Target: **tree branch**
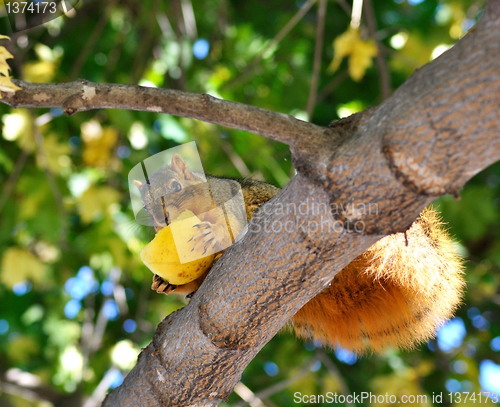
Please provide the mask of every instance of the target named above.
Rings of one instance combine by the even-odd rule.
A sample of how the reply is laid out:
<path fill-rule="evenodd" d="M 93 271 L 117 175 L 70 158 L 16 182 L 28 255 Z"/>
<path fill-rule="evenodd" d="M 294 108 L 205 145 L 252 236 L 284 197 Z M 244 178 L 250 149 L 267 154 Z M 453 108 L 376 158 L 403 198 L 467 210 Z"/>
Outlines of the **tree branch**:
<path fill-rule="evenodd" d="M 87 60 L 90 54 L 96 45 L 98 40 L 102 33 L 107 23 L 108 23 L 111 12 L 117 0 L 109 1 L 104 13 L 101 16 L 98 22 L 95 26 L 85 45 L 84 49 L 80 52 L 78 58 L 72 68 L 69 74 L 69 78 L 73 79 L 77 77 L 82 67 Z"/>
<path fill-rule="evenodd" d="M 24 165 L 28 156 L 28 152 L 23 149 L 20 154 L 17 160 L 13 170 L 10 175 L 5 185 L 4 186 L 0 195 L 0 214 L 4 207 L 4 206 L 13 190 Z"/>
<path fill-rule="evenodd" d="M 321 65 L 321 59 L 323 44 L 324 29 L 326 13 L 327 1 L 325 0 L 320 0 L 317 14 L 318 18 L 318 23 L 316 33 L 316 39 L 313 63 L 313 71 L 309 95 L 306 110 L 309 121 L 311 120 L 314 108 L 317 100 L 318 84 Z"/>
<path fill-rule="evenodd" d="M 167 89 L 151 88 L 132 85 L 106 84 L 99 84 L 84 80 L 77 80 L 73 82 L 54 84 L 40 84 L 14 80 L 12 81 L 23 89 L 13 94 L 2 92 L 2 102 L 14 107 L 43 107 L 48 108 L 59 107 L 68 115 L 88 110 L 113 108 L 145 111 L 178 115 L 248 131 L 288 144 L 300 138 L 309 138 L 313 140 L 329 130 L 297 119 L 291 116 L 239 103 L 222 100 L 206 94 L 195 94 L 187 92 Z"/>
<path fill-rule="evenodd" d="M 277 46 L 281 41 L 295 26 L 307 13 L 317 0 L 308 0 L 300 9 L 276 35 L 259 53 L 247 66 L 240 74 L 229 81 L 222 86 L 222 90 L 225 90 L 233 88 L 237 85 L 242 87 L 242 83 L 247 82 L 254 74 L 255 69 L 269 50 Z"/>
<path fill-rule="evenodd" d="M 378 69 L 381 92 L 381 99 L 384 100 L 390 96 L 391 92 L 391 86 L 390 71 L 385 58 L 384 50 L 381 43 L 377 38 L 377 28 L 375 14 L 371 0 L 364 0 L 363 6 L 365 13 L 365 18 L 370 37 L 375 41 L 377 48 L 376 62 Z"/>

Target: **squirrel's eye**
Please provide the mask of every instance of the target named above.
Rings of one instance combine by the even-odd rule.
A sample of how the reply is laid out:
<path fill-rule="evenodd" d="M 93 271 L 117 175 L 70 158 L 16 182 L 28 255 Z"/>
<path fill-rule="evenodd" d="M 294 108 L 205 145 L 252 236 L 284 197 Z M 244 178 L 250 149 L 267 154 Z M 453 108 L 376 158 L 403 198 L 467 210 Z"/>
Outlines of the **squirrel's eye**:
<path fill-rule="evenodd" d="M 170 188 L 172 191 L 173 192 L 180 192 L 182 189 L 182 187 L 180 183 L 176 181 L 173 181 L 170 187 Z"/>

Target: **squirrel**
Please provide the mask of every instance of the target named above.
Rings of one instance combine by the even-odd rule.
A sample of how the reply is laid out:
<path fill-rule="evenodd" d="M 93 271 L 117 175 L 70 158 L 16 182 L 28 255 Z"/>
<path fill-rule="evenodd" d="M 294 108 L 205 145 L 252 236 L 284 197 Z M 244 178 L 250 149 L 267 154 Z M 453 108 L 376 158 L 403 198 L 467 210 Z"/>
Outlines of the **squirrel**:
<path fill-rule="evenodd" d="M 455 252 L 453 243 L 434 209 L 427 207 L 406 232 L 386 236 L 356 258 L 336 275 L 329 286 L 308 302 L 292 317 L 291 325 L 298 336 L 314 340 L 331 347 L 339 346 L 359 354 L 370 351 L 381 352 L 388 346 L 411 349 L 433 337 L 438 327 L 451 317 L 461 301 L 464 284 L 462 260 Z M 191 171 L 180 155 L 174 153 L 171 163 L 152 174 L 146 184 L 134 181 L 140 192 L 144 207 L 153 221 L 156 232 L 186 209 L 199 217 L 201 222 L 195 238 L 200 245 L 226 247 L 229 242 L 219 241 L 217 230 L 223 223 L 230 224 L 231 240 L 239 234 L 250 219 L 259 207 L 278 193 L 280 189 L 268 183 L 252 179 L 232 179 L 207 176 Z M 156 274 L 153 278 L 152 290 L 169 295 L 171 292 L 193 294 L 204 280 L 207 273 L 185 285 L 173 286 Z M 223 216 L 216 217 L 204 216 L 208 211 L 229 201 L 241 189 L 246 213 L 235 205 L 225 205 L 225 212 L 230 222 Z M 207 184 L 212 199 L 202 199 L 206 191 Z"/>

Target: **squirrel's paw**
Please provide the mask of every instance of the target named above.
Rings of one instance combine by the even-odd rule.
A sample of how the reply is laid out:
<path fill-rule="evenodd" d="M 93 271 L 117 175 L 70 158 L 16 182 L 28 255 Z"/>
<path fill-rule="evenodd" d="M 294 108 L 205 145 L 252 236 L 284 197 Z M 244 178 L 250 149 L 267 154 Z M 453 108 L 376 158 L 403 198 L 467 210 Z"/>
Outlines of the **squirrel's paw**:
<path fill-rule="evenodd" d="M 161 294 L 169 295 L 173 293 L 180 294 L 187 294 L 186 298 L 190 298 L 197 290 L 206 276 L 207 272 L 205 272 L 202 276 L 195 280 L 185 284 L 179 285 L 175 285 L 171 284 L 166 281 L 161 277 L 159 275 L 155 274 L 153 278 L 153 282 L 151 286 L 151 289 Z"/>
<path fill-rule="evenodd" d="M 173 285 L 164 280 L 159 276 L 156 273 L 153 278 L 153 282 L 150 288 L 158 293 L 162 293 L 168 295 L 172 293 L 178 287 L 175 285 Z"/>
<path fill-rule="evenodd" d="M 198 230 L 193 237 L 189 241 L 195 242 L 192 251 L 198 250 L 202 248 L 204 249 L 203 254 L 207 253 L 207 251 L 213 252 L 225 249 L 230 243 L 227 242 L 227 231 L 222 226 L 205 221 L 193 226 L 193 228 L 197 228 Z"/>

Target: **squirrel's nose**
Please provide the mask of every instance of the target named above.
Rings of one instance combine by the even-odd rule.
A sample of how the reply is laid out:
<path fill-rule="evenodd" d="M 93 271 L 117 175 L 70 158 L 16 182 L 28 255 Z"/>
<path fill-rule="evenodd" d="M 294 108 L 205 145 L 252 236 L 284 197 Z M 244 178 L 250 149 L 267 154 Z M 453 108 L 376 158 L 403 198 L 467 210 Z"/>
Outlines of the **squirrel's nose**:
<path fill-rule="evenodd" d="M 162 222 L 159 220 L 155 220 L 153 225 L 155 230 L 155 232 L 157 232 L 164 228 L 165 226 L 169 226 L 170 225 L 169 218 L 170 220 L 170 215 L 168 212 L 164 212 L 165 216 L 164 220 L 164 224 L 162 226 L 161 224 Z"/>

